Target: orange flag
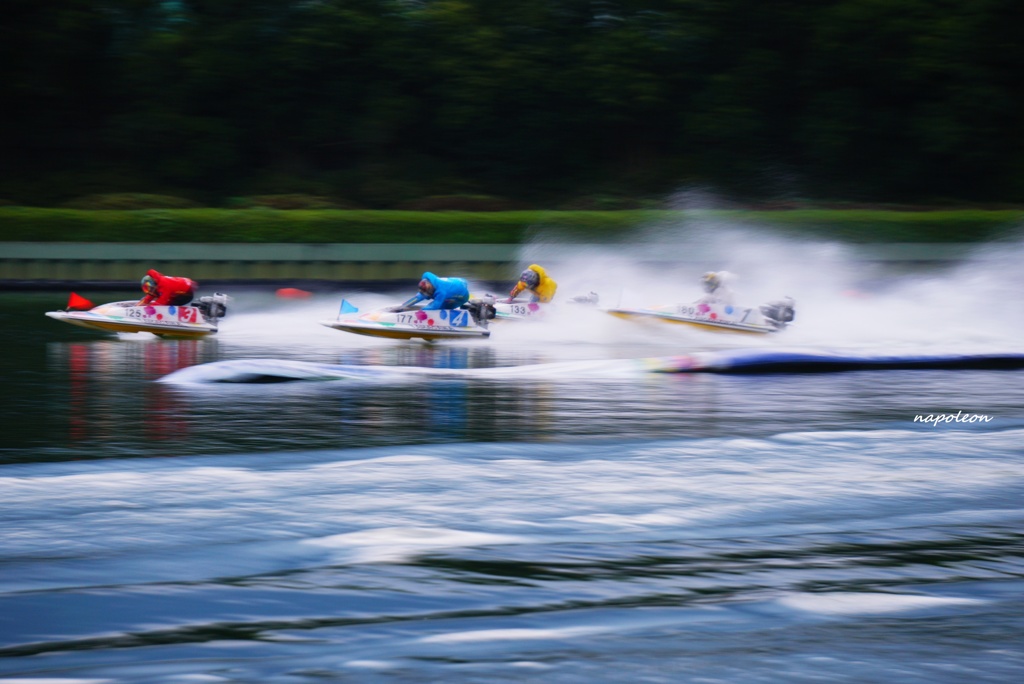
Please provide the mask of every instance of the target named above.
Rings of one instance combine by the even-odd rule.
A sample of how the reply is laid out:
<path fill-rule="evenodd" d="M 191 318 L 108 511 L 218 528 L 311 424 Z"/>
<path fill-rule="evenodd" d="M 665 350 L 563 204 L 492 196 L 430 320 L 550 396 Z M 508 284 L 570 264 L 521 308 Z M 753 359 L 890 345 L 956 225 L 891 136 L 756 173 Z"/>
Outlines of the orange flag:
<path fill-rule="evenodd" d="M 92 309 L 95 305 L 89 300 L 72 292 L 70 295 L 67 307 L 68 310 L 77 309 Z"/>

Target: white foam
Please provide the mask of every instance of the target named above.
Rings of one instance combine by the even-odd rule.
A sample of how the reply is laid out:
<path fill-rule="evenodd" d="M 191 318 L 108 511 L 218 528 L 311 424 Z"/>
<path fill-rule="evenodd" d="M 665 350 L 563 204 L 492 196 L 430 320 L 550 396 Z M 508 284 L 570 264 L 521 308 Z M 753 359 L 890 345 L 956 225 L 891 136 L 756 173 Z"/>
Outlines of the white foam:
<path fill-rule="evenodd" d="M 500 641 L 544 640 L 568 638 L 591 635 L 605 631 L 601 628 L 589 627 L 570 627 L 572 628 L 550 629 L 524 628 L 481 630 L 442 634 L 425 637 L 420 641 L 428 643 L 472 643 Z"/>
<path fill-rule="evenodd" d="M 345 665 L 350 667 L 368 669 L 387 670 L 399 667 L 398 663 L 379 660 L 353 660 L 345 662 Z"/>
<path fill-rule="evenodd" d="M 455 548 L 492 545 L 526 543 L 526 538 L 507 535 L 493 534 L 432 527 L 393 527 L 375 529 L 305 540 L 304 544 L 353 553 L 355 562 L 387 562 L 404 560 L 433 551 Z"/>
<path fill-rule="evenodd" d="M 636 230 L 624 243 L 606 247 L 561 241 L 556 231 L 539 231 L 534 242 L 522 248 L 523 257 L 544 264 L 559 283 L 559 296 L 598 292 L 602 306 L 647 307 L 695 300 L 701 295 L 698 280 L 704 270 L 726 270 L 739 276 L 733 289 L 739 302 L 755 304 L 786 296 L 796 299 L 796 322 L 783 334 L 757 339 L 742 336 L 742 346 L 770 347 L 782 341 L 802 346 L 848 345 L 860 351 L 891 350 L 903 345 L 961 351 L 981 349 L 1020 349 L 1022 302 L 1015 294 L 1024 283 L 1018 264 L 1024 254 L 1024 242 L 1019 240 L 964 248 L 962 260 L 924 269 L 899 268 L 876 260 L 861 247 L 804 236 L 788 237 L 768 225 L 759 226 L 690 212 L 685 218 Z M 668 336 L 689 348 L 726 348 L 737 342 L 736 337 L 688 329 L 684 326 L 642 326 L 632 322 L 633 329 L 644 331 L 629 341 L 635 345 L 649 344 L 657 337 Z M 592 324 L 575 327 L 588 339 L 609 342 L 614 334 L 626 334 L 627 327 Z M 573 329 L 562 328 L 563 336 L 573 335 Z M 680 259 L 671 261 L 665 257 L 676 254 Z"/>
<path fill-rule="evenodd" d="M 834 592 L 832 593 L 798 593 L 787 596 L 777 601 L 780 605 L 797 610 L 825 615 L 859 615 L 885 614 L 943 607 L 980 604 L 986 602 L 976 599 L 880 593 L 860 593 Z"/>

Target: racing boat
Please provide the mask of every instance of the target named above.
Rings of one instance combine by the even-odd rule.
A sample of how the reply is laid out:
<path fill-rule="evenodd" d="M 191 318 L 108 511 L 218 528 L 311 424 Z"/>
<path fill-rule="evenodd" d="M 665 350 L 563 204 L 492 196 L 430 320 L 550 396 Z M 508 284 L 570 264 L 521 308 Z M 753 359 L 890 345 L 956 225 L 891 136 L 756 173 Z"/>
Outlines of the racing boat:
<path fill-rule="evenodd" d="M 618 308 L 606 309 L 607 313 L 623 319 L 660 322 L 687 325 L 709 330 L 755 334 L 766 334 L 778 332 L 786 328 L 794 319 L 794 301 L 788 297 L 782 300 L 770 302 L 758 307 L 749 308 L 720 304 L 693 303 L 662 306 L 653 308 L 631 309 Z"/>
<path fill-rule="evenodd" d="M 342 301 L 338 316 L 335 320 L 321 321 L 322 325 L 346 332 L 380 338 L 430 341 L 459 338 L 486 338 L 490 336 L 488 321 L 496 317 L 494 305 L 483 299 L 472 299 L 460 308 L 447 310 L 425 309 L 421 306 L 393 306 L 362 313 L 346 300 Z"/>
<path fill-rule="evenodd" d="M 226 303 L 230 298 L 226 295 L 217 293 L 200 298 L 190 305 L 178 306 L 138 305 L 138 301 L 125 301 L 102 304 L 87 310 L 77 311 L 71 309 L 45 312 L 48 317 L 77 326 L 114 333 L 133 333 L 146 332 L 165 338 L 195 338 L 204 337 L 217 332 L 219 319 L 226 315 Z"/>
<path fill-rule="evenodd" d="M 519 321 L 529 319 L 537 319 L 543 317 L 547 305 L 535 302 L 499 300 L 490 295 L 481 298 L 495 309 L 494 321 Z"/>

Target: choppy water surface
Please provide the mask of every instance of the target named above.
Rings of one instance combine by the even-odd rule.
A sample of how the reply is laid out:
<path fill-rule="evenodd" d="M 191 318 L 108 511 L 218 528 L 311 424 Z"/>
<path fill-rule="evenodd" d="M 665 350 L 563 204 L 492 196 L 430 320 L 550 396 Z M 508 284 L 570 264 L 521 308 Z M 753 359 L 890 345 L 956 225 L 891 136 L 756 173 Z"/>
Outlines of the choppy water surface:
<path fill-rule="evenodd" d="M 315 322 L 333 316 L 341 294 L 371 304 L 390 302 L 397 293 L 325 293 L 303 302 L 277 301 L 270 292 L 239 290 L 216 341 L 162 341 L 146 336 L 105 337 L 45 319 L 41 312 L 63 305 L 65 293 L 2 294 L 4 437 L 0 459 L 0 678 L 98 682 L 544 681 L 751 682 L 1017 682 L 1024 673 L 1024 505 L 1024 374 L 1020 371 L 903 371 L 744 376 L 650 374 L 635 359 L 756 344 L 803 349 L 1020 352 L 1021 308 L 1014 271 L 988 259 L 945 272 L 885 279 L 846 276 L 827 263 L 808 293 L 778 285 L 798 300 L 799 327 L 768 340 L 655 329 L 581 310 L 542 325 L 497 330 L 487 342 L 433 345 L 378 341 L 328 330 Z M 374 380 L 251 385 L 158 383 L 177 369 L 239 359 L 453 370 L 442 377 L 401 372 Z M 915 415 L 959 412 L 990 417 L 988 422 L 923 425 Z M 568 273 L 562 288 L 594 288 Z M 993 316 L 992 292 L 1005 294 Z"/>

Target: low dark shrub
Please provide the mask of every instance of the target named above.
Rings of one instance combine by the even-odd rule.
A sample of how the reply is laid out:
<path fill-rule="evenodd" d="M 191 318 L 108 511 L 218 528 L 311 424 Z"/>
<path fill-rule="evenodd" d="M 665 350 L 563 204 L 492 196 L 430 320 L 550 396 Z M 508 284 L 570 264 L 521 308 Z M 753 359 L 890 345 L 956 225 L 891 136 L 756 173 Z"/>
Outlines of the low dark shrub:
<path fill-rule="evenodd" d="M 61 204 L 62 208 L 93 210 L 133 210 L 156 209 L 181 209 L 198 208 L 202 205 L 185 198 L 165 195 L 137 193 L 108 193 L 87 195 Z"/>
<path fill-rule="evenodd" d="M 446 212 L 310 210 L 282 211 L 263 209 L 211 209 L 80 210 L 7 206 L 0 208 L 0 245 L 4 241 L 146 242 L 303 243 L 428 243 L 523 244 L 540 236 L 561 241 L 593 244 L 631 242 L 639 231 L 662 227 L 684 233 L 704 223 L 711 225 L 735 225 L 801 239 L 812 238 L 863 243 L 910 242 L 978 242 L 1018 235 L 1024 223 L 1024 210 L 989 211 L 977 210 L 919 212 L 808 210 L 770 211 L 714 210 L 672 211 L 578 211 Z"/>
<path fill-rule="evenodd" d="M 588 195 L 571 199 L 563 204 L 559 209 L 573 211 L 613 211 L 636 210 L 654 210 L 664 208 L 663 203 L 655 200 L 646 200 L 641 198 L 627 197 L 612 195 Z"/>
<path fill-rule="evenodd" d="M 515 202 L 499 197 L 483 195 L 439 195 L 425 197 L 405 202 L 399 205 L 398 209 L 409 211 L 456 211 L 479 212 L 513 211 L 520 208 Z"/>
<path fill-rule="evenodd" d="M 263 208 L 283 210 L 347 209 L 345 210 L 360 209 L 354 204 L 346 201 L 319 196 L 296 193 L 287 194 L 260 195 L 232 198 L 228 203 L 228 208 Z"/>

